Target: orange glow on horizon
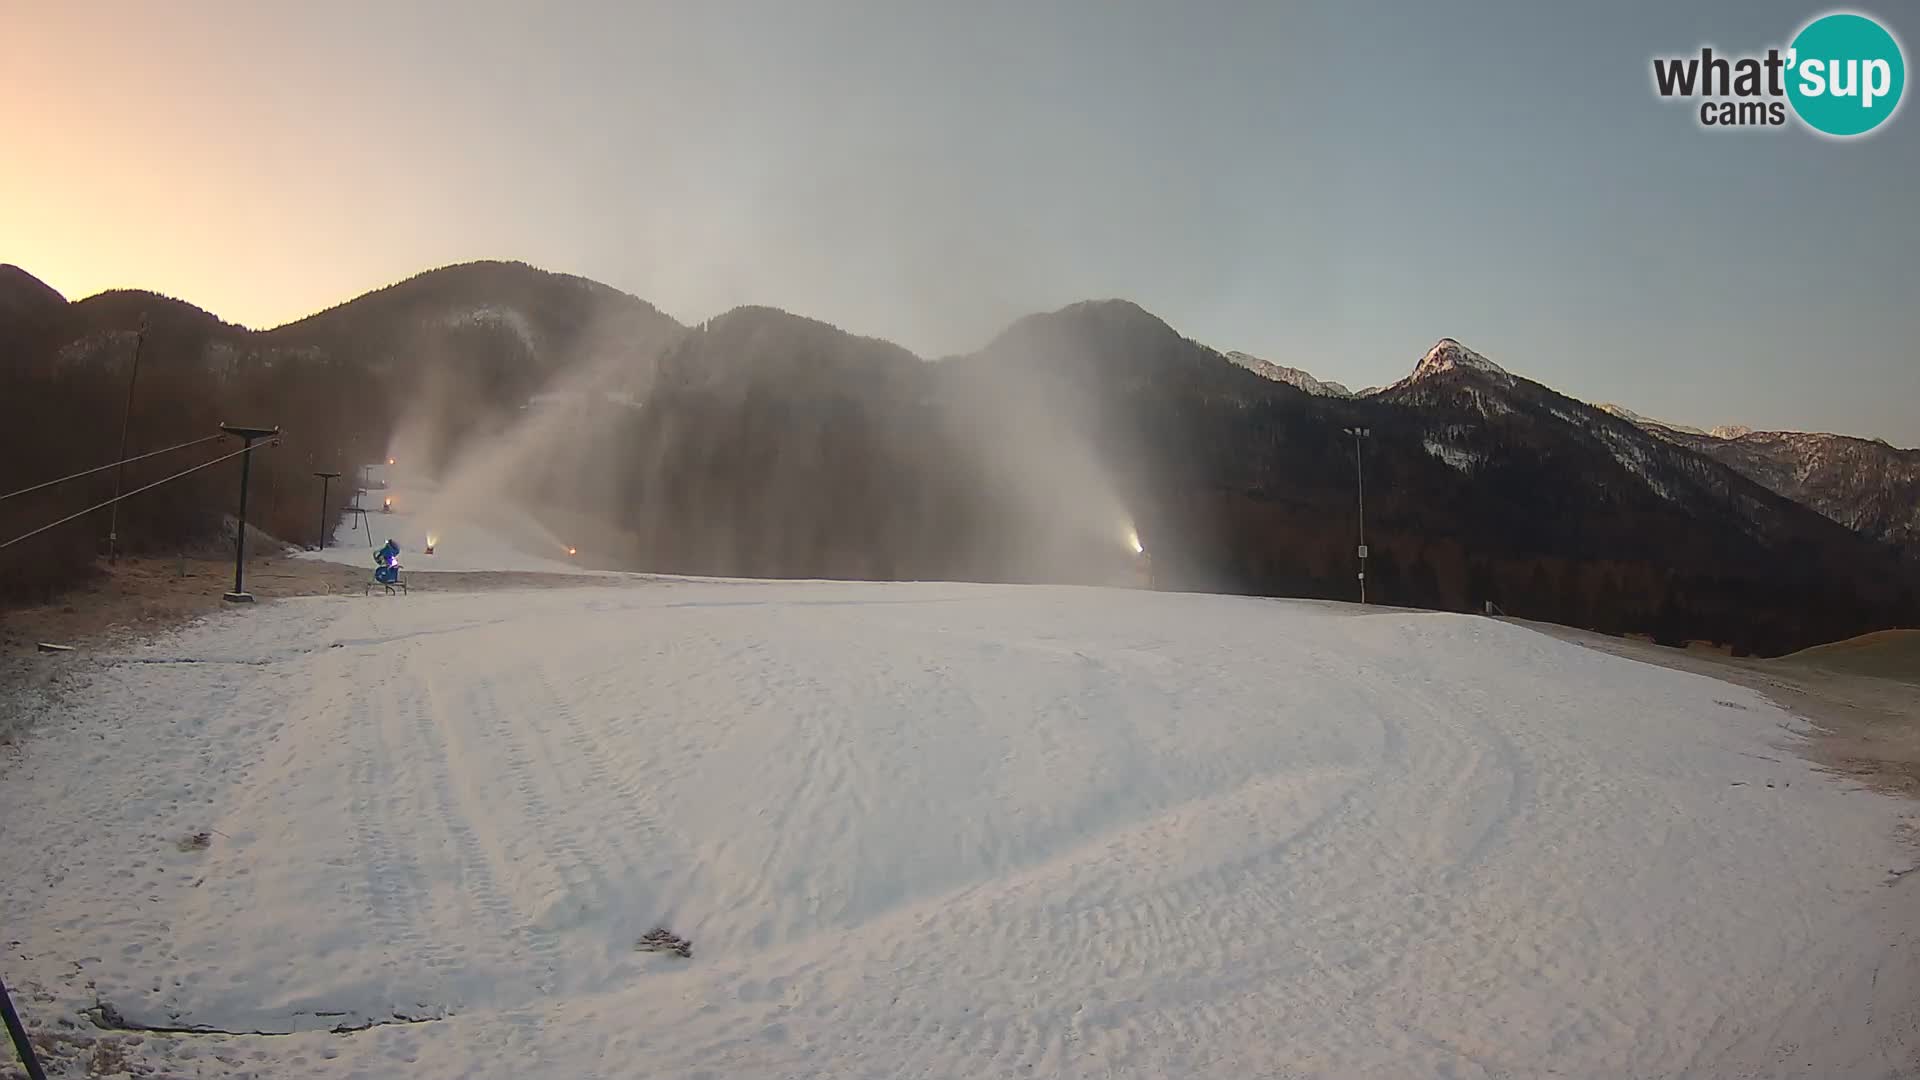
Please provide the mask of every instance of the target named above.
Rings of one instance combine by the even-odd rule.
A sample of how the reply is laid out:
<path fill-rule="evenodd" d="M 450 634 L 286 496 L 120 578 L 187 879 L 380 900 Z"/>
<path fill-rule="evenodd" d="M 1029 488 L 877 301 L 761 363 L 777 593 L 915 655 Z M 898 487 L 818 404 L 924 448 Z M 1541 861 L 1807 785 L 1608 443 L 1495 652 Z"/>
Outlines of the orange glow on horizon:
<path fill-rule="evenodd" d="M 14 264 L 73 301 L 120 288 L 150 291 L 201 307 L 223 320 L 258 330 L 283 325 L 432 267 L 497 255 L 501 244 L 454 242 L 422 226 L 420 206 L 446 206 L 445 189 L 469 161 L 420 155 L 413 118 L 380 103 L 390 85 L 347 79 L 322 109 L 298 110 L 295 99 L 311 96 L 327 52 L 287 58 L 295 70 L 264 78 L 233 58 L 284 54 L 287 20 L 248 13 L 219 26 L 162 5 L 36 5 L 9 12 L 0 36 L 0 71 L 7 72 L 0 110 L 7 168 L 0 168 L 0 262 Z M 313 169 L 317 147 L 323 146 L 328 168 Z M 365 240 L 374 233 L 388 238 L 375 247 Z M 343 175 L 361 184 L 342 188 Z"/>

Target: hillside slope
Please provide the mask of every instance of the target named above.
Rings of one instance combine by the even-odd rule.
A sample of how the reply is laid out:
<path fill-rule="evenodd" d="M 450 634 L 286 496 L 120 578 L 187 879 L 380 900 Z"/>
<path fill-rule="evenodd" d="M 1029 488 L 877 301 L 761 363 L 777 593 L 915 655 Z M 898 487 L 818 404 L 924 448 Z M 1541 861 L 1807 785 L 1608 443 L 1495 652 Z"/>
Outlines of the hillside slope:
<path fill-rule="evenodd" d="M 1782 658 L 1784 662 L 1920 684 L 1920 629 L 1890 629 L 1799 651 Z"/>
<path fill-rule="evenodd" d="M 1897 547 L 1911 558 L 1920 559 L 1920 449 L 1899 449 L 1884 442 L 1828 433 L 1788 431 L 1756 431 L 1744 425 L 1723 425 L 1708 430 L 1651 419 L 1616 405 L 1600 405 L 1603 410 L 1628 421 L 1661 438 L 1719 461 L 1776 493 L 1814 509 L 1844 526 Z"/>
<path fill-rule="evenodd" d="M 1732 439 L 1682 435 L 1683 444 L 1724 463 L 1778 493 L 1813 508 L 1846 527 L 1900 547 L 1912 557 L 1920 560 L 1920 449 L 1899 449 L 1878 441 L 1823 433 L 1781 432 L 1749 432 Z"/>
<path fill-rule="evenodd" d="M 63 305 L 66 301 L 61 294 L 20 267 L 10 264 L 0 264 L 0 339 L 17 332 L 21 325 Z"/>
<path fill-rule="evenodd" d="M 593 368 L 603 389 L 629 399 L 648 391 L 657 355 L 684 330 L 649 304 L 595 282 L 509 263 L 477 263 L 431 271 L 266 333 L 232 325 L 185 301 L 139 290 L 114 290 L 69 303 L 15 267 L 0 273 L 0 450 L 25 482 L 49 479 L 109 461 L 118 444 L 101 441 L 126 418 L 130 451 L 152 450 L 210 434 L 222 422 L 281 427 L 281 440 L 256 454 L 251 517 L 277 536 L 313 540 L 317 515 L 334 516 L 350 497 L 338 490 L 322 512 L 312 473 L 349 470 L 388 455 L 395 434 L 405 428 L 423 464 L 443 464 L 469 439 L 503 431 L 527 399 L 579 369 Z M 122 550 L 166 550 L 211 538 L 233 510 L 233 476 L 217 468 L 188 478 L 162 496 L 129 499 L 118 521 Z M 79 581 L 106 540 L 105 515 L 81 519 L 0 555 L 0 598 L 43 596 Z M 0 508 L 0 531 L 9 536 L 111 496 L 113 476 L 108 474 Z M 127 468 L 126 487 L 155 481 L 206 457 L 159 457 Z"/>

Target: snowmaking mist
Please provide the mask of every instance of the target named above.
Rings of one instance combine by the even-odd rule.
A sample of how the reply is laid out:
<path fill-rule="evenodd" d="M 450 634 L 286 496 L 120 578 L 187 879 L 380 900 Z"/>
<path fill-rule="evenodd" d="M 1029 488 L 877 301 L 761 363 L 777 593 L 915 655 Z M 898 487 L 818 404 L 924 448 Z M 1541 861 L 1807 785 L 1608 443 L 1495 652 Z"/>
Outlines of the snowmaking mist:
<path fill-rule="evenodd" d="M 460 395 L 428 392 L 398 423 L 389 448 L 390 484 L 403 491 L 408 515 L 440 539 L 457 542 L 464 532 L 480 530 L 530 555 L 563 561 L 584 550 L 596 555 L 596 545 L 582 539 L 580 532 L 594 532 L 601 555 L 614 546 L 603 539 L 613 526 L 603 521 L 584 525 L 577 508 L 602 505 L 619 485 L 618 470 L 607 454 L 622 421 L 631 418 L 635 386 L 644 382 L 647 359 L 604 342 L 571 359 L 527 401 L 480 420 L 460 412 Z M 589 332 L 580 336 L 591 343 L 598 338 Z"/>
<path fill-rule="evenodd" d="M 1013 513 L 983 531 L 986 543 L 1003 544 L 1009 535 L 1028 547 L 1015 576 L 1061 581 L 1106 580 L 1144 547 L 1134 511 L 1117 481 L 1128 465 L 1100 447 L 1131 445 L 1123 432 L 1115 430 L 1116 418 L 1100 414 L 1092 403 L 1063 400 L 1063 394 L 1022 381 L 975 381 L 956 405 L 962 412 L 962 430 L 971 435 L 966 449 L 981 465 L 988 484 L 1008 497 Z"/>
<path fill-rule="evenodd" d="M 1057 374 L 1031 378 L 1025 365 L 987 362 L 982 354 L 927 363 L 902 349 L 771 309 L 743 309 L 698 325 L 656 354 L 589 326 L 567 362 L 514 400 L 483 400 L 445 373 L 430 381 L 392 437 L 393 478 L 410 519 L 443 538 L 450 552 L 475 530 L 532 556 L 588 567 L 726 576 L 1116 583 L 1136 581 L 1140 555 L 1154 544 L 1127 491 L 1137 440 L 1122 417 Z M 472 370 L 451 355 L 429 370 L 455 374 Z"/>

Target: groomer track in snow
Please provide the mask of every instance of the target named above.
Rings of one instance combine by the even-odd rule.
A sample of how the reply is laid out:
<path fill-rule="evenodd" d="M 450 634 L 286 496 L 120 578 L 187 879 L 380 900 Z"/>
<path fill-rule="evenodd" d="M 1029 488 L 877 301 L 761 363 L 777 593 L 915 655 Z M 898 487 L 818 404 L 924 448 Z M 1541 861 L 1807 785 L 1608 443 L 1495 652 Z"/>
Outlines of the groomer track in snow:
<path fill-rule="evenodd" d="M 1894 1075 L 1913 1060 L 1916 959 L 1902 802 L 1825 778 L 1790 753 L 1794 721 L 1750 691 L 1593 652 L 1489 619 L 1235 598 L 1041 587 L 610 581 L 606 587 L 287 601 L 224 615 L 97 668 L 74 693 L 71 717 L 42 726 L 0 781 L 0 897 L 8 917 L 8 981 L 37 991 L 30 1012 L 77 1017 L 99 995 L 126 1023 L 292 1035 L 150 1035 L 127 1053 L 173 1075 L 418 1077 L 1557 1076 Z M 329 1032 L 400 1017 L 428 1022 Z"/>

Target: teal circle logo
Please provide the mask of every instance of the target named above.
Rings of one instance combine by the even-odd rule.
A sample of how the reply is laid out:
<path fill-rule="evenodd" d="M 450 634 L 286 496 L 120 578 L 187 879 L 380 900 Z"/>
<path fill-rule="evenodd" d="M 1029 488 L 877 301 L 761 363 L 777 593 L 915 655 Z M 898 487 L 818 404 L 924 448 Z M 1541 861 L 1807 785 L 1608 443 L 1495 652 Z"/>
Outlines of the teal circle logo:
<path fill-rule="evenodd" d="M 1853 13 L 1836 13 L 1823 16 L 1807 24 L 1790 43 L 1787 94 L 1797 116 L 1814 130 L 1835 137 L 1859 136 L 1874 130 L 1892 116 L 1899 106 L 1904 88 L 1904 55 L 1898 42 L 1888 30 L 1871 18 Z"/>

